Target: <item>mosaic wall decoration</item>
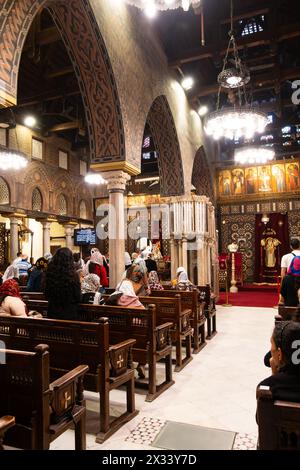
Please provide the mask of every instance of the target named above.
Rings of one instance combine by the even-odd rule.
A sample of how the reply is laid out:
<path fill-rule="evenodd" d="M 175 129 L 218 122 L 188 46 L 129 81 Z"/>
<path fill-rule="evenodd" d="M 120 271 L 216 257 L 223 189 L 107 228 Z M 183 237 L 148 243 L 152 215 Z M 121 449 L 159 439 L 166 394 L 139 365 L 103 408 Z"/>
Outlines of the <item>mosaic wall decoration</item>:
<path fill-rule="evenodd" d="M 255 215 L 241 214 L 237 215 L 222 216 L 221 219 L 220 235 L 221 243 L 221 253 L 228 253 L 228 245 L 234 242 L 238 244 L 239 250 L 243 255 L 243 265 L 244 281 L 248 282 L 253 280 L 254 272 L 254 262 L 255 238 L 254 234 L 255 228 Z"/>

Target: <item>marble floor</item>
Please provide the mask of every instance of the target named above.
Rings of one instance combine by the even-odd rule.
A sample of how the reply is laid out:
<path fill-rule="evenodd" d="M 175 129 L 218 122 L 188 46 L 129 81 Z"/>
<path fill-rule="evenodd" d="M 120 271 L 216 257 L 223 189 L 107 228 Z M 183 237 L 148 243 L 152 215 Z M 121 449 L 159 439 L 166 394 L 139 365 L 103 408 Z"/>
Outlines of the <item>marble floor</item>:
<path fill-rule="evenodd" d="M 217 307 L 217 325 L 218 333 L 198 355 L 193 356 L 193 360 L 181 373 L 174 373 L 175 385 L 151 403 L 145 402 L 145 395 L 141 392 L 136 392 L 136 407 L 140 411 L 137 417 L 124 426 L 102 445 L 96 443 L 92 423 L 87 422 L 88 433 L 87 438 L 87 447 L 91 450 L 124 450 L 155 449 L 150 445 L 166 420 L 237 432 L 236 449 L 254 448 L 257 436 L 257 428 L 255 420 L 256 401 L 255 396 L 256 385 L 269 374 L 263 363 L 263 357 L 269 346 L 269 340 L 274 322 L 275 309 L 242 307 Z M 69 430 L 52 444 L 51 449 L 74 449 L 74 434 Z M 125 399 L 125 391 L 114 391 L 111 395 L 112 409 L 116 413 Z M 88 413 L 94 416 L 99 402 L 96 394 L 86 392 Z"/>

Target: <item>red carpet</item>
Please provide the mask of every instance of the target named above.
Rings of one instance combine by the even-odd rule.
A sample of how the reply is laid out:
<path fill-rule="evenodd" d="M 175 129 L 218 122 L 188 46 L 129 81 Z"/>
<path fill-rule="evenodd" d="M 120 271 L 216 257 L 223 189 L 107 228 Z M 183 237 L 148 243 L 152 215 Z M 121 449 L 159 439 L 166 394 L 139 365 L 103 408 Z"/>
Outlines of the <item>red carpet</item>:
<path fill-rule="evenodd" d="M 278 304 L 278 297 L 277 289 L 271 286 L 258 286 L 250 285 L 248 286 L 244 286 L 240 288 L 238 293 L 236 294 L 229 293 L 229 303 L 235 306 L 256 307 L 271 308 Z M 220 298 L 216 305 L 221 305 L 226 303 L 226 292 L 220 292 Z"/>

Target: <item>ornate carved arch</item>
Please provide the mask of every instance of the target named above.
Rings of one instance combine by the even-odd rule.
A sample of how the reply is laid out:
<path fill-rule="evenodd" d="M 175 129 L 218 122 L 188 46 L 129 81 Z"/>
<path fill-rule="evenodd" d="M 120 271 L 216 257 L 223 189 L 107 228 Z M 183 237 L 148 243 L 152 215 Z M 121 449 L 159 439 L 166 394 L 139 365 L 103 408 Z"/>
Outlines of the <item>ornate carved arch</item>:
<path fill-rule="evenodd" d="M 215 199 L 214 195 L 214 191 L 212 178 L 208 163 L 206 157 L 203 145 L 198 150 L 195 156 L 193 167 L 192 178 L 192 184 L 196 189 L 198 195 L 204 195 L 210 198 L 213 203 Z"/>
<path fill-rule="evenodd" d="M 71 59 L 76 73 L 84 105 L 89 132 L 91 159 L 97 162 L 120 160 L 125 160 L 125 143 L 122 116 L 115 79 L 109 57 L 89 0 L 26 0 L 0 0 L 0 42 L 2 46 L 0 50 L 0 105 L 9 106 L 16 103 L 18 74 L 21 55 L 25 40 L 33 19 L 41 8 L 46 6 L 50 12 L 60 32 Z"/>
<path fill-rule="evenodd" d="M 161 194 L 167 196 L 184 194 L 184 178 L 181 154 L 178 138 L 173 117 L 167 100 L 165 96 L 161 95 L 156 98 L 153 103 L 148 114 L 147 121 L 157 150 L 159 154 L 158 158 L 161 189 Z"/>

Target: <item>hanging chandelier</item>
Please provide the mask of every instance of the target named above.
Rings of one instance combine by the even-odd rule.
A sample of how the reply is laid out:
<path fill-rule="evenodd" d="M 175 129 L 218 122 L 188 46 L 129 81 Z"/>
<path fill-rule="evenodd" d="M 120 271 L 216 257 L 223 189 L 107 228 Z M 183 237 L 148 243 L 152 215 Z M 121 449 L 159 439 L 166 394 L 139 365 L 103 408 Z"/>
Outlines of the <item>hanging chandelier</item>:
<path fill-rule="evenodd" d="M 91 185 L 98 185 L 105 184 L 106 182 L 102 176 L 98 173 L 93 173 L 91 172 L 86 174 L 84 179 L 86 183 L 90 184 Z"/>
<path fill-rule="evenodd" d="M 233 140 L 237 140 L 241 138 L 252 139 L 256 133 L 263 133 L 268 123 L 267 115 L 261 112 L 253 110 L 248 103 L 245 86 L 250 82 L 250 73 L 239 57 L 233 26 L 233 0 L 231 0 L 231 28 L 229 32 L 229 41 L 221 72 L 218 76 L 218 81 L 219 85 L 216 111 L 207 116 L 204 127 L 207 134 L 217 140 L 223 137 Z M 220 98 L 222 88 L 235 90 L 239 101 L 233 107 L 220 109 Z M 235 64 L 228 66 L 230 51 L 233 51 L 233 57 L 229 60 Z"/>
<path fill-rule="evenodd" d="M 28 159 L 26 157 L 22 152 L 15 150 L 11 150 L 3 146 L 0 146 L 0 169 L 4 171 L 13 170 L 21 170 L 21 169 L 26 167 L 28 163 Z"/>
<path fill-rule="evenodd" d="M 139 8 L 145 11 L 145 13 L 149 12 L 151 17 L 151 10 L 153 13 L 159 10 L 165 10 L 181 8 L 185 11 L 189 11 L 190 5 L 196 8 L 200 6 L 201 0 L 126 0 L 126 2 Z"/>
<path fill-rule="evenodd" d="M 247 146 L 235 151 L 235 156 L 234 158 L 236 163 L 243 164 L 265 164 L 270 161 L 274 159 L 275 155 L 274 150 L 266 148 L 260 147 L 251 147 Z"/>

